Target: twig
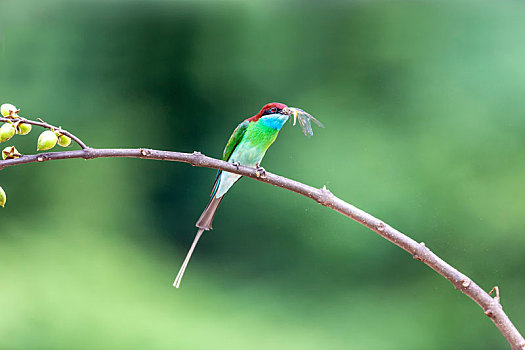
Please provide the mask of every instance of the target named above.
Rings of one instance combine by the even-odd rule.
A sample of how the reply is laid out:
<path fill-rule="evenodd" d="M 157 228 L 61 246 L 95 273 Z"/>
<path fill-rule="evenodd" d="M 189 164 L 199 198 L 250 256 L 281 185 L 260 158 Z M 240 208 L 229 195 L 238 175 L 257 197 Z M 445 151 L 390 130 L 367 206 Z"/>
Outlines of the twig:
<path fill-rule="evenodd" d="M 187 153 L 147 149 L 143 148 L 135 149 L 100 149 L 88 148 L 77 138 L 69 133 L 65 134 L 73 139 L 84 149 L 80 150 L 24 155 L 19 158 L 0 161 L 0 170 L 10 166 L 52 160 L 81 158 L 85 159 L 102 158 L 136 158 L 183 162 L 189 163 L 194 166 L 213 168 L 249 177 L 262 182 L 286 189 L 312 199 L 322 205 L 332 209 L 344 215 L 365 226 L 409 253 L 416 259 L 423 262 L 448 280 L 459 290 L 478 304 L 498 328 L 511 346 L 513 350 L 525 350 L 525 340 L 512 323 L 504 311 L 499 301 L 499 290 L 496 290 L 496 298 L 493 298 L 468 277 L 457 270 L 437 256 L 423 243 L 418 243 L 412 239 L 373 216 L 333 195 L 326 187 L 320 188 L 315 188 L 291 179 L 267 172 L 264 177 L 260 177 L 260 170 L 253 168 L 238 165 L 205 156 L 199 152 Z M 46 123 L 31 122 L 32 125 L 39 125 L 47 128 L 53 127 Z M 25 124 L 31 121 L 20 118 Z"/>
<path fill-rule="evenodd" d="M 490 296 L 492 296 L 492 293 L 495 292 L 494 300 L 498 303 L 500 303 L 500 298 L 499 287 L 495 285 L 489 293 Z"/>
<path fill-rule="evenodd" d="M 12 118 L 6 118 L 0 117 L 0 122 L 19 122 L 21 123 L 44 127 L 44 128 L 56 130 L 65 135 L 69 137 L 79 145 L 83 149 L 88 148 L 78 137 L 71 133 L 59 127 L 54 126 L 43 121 L 43 120 L 37 117 L 38 121 L 30 120 L 17 115 L 16 117 Z"/>

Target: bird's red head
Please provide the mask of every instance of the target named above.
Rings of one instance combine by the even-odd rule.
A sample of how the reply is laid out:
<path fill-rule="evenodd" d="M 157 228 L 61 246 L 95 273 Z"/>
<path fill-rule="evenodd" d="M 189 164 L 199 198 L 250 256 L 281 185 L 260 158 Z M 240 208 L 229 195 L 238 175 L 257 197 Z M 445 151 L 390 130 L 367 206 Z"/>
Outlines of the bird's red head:
<path fill-rule="evenodd" d="M 247 119 L 247 120 L 251 122 L 255 122 L 263 116 L 265 115 L 282 113 L 283 109 L 288 108 L 285 104 L 273 102 L 274 103 L 269 103 L 264 106 L 257 114 L 252 117 Z"/>

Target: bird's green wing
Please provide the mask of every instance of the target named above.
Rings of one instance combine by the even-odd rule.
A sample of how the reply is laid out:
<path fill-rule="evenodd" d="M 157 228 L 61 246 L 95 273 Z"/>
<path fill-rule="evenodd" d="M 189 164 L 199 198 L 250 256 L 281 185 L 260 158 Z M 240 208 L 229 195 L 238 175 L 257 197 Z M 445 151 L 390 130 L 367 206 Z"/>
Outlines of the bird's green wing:
<path fill-rule="evenodd" d="M 223 158 L 221 158 L 225 161 L 228 161 L 230 157 L 234 150 L 240 142 L 244 135 L 248 127 L 249 121 L 246 120 L 244 121 L 238 125 L 230 137 L 226 146 L 223 153 Z"/>
<path fill-rule="evenodd" d="M 249 125 L 249 121 L 245 120 L 236 127 L 229 139 L 224 150 L 222 159 L 225 161 L 228 161 L 231 155 L 242 139 Z M 213 197 L 218 187 L 219 181 L 222 171 L 218 170 L 216 178 L 212 190 L 211 196 Z"/>

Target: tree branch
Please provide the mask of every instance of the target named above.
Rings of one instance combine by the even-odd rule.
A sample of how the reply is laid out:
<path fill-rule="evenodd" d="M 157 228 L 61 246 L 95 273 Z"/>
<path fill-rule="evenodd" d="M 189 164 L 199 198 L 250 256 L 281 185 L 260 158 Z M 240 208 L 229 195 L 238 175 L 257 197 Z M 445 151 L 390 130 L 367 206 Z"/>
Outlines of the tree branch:
<path fill-rule="evenodd" d="M 496 285 L 488 294 L 469 278 L 448 264 L 427 248 L 423 242 L 419 243 L 388 225 L 382 221 L 342 200 L 331 193 L 325 186 L 320 189 L 277 175 L 265 172 L 261 174 L 258 169 L 235 165 L 231 163 L 205 156 L 199 152 L 189 153 L 155 150 L 142 148 L 136 149 L 101 149 L 89 148 L 77 137 L 71 133 L 40 120 L 35 122 L 19 116 L 17 111 L 13 111 L 9 116 L 4 118 L 0 117 L 0 122 L 19 122 L 56 130 L 72 139 L 82 148 L 81 150 L 22 155 L 18 158 L 0 161 L 0 170 L 10 166 L 53 160 L 80 158 L 84 159 L 105 158 L 135 158 L 185 162 L 194 166 L 214 168 L 248 177 L 292 191 L 314 200 L 320 204 L 338 212 L 365 226 L 409 253 L 416 259 L 423 262 L 451 282 L 455 288 L 461 291 L 474 301 L 484 310 L 484 314 L 490 318 L 508 341 L 513 350 L 525 350 L 525 341 L 503 310 L 500 302 L 499 289 Z M 494 290 L 497 294 L 493 299 L 490 295 Z"/>
<path fill-rule="evenodd" d="M 513 350 L 525 350 L 525 340 L 506 315 L 499 301 L 499 293 L 493 298 L 469 278 L 444 261 L 431 251 L 423 242 L 419 243 L 375 217 L 344 201 L 332 194 L 326 187 L 320 188 L 315 188 L 291 179 L 267 172 L 263 176 L 254 168 L 239 166 L 220 160 L 208 157 L 199 152 L 189 153 L 155 150 L 143 148 L 135 149 L 97 149 L 85 147 L 81 150 L 24 155 L 19 158 L 0 161 L 0 170 L 10 166 L 53 160 L 80 158 L 84 159 L 105 158 L 136 158 L 183 162 L 188 163 L 194 166 L 212 168 L 234 173 L 289 190 L 314 200 L 324 206 L 332 209 L 344 215 L 365 226 L 409 253 L 416 259 L 424 263 L 450 281 L 455 287 L 474 301 L 483 309 L 485 315 L 491 319 L 507 340 Z"/>
<path fill-rule="evenodd" d="M 59 127 L 54 126 L 43 121 L 42 119 L 38 118 L 39 121 L 35 121 L 24 118 L 14 113 L 14 117 L 8 117 L 6 118 L 0 117 L 0 122 L 19 122 L 25 124 L 29 124 L 43 127 L 43 128 L 56 130 L 65 135 L 69 137 L 79 145 L 83 149 L 88 148 L 78 137 L 71 133 Z"/>

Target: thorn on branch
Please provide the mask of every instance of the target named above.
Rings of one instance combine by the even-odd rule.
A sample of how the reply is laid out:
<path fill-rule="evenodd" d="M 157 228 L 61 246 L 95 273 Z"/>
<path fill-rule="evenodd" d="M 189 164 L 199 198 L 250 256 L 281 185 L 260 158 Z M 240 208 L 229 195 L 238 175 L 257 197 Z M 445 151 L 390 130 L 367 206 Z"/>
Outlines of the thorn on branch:
<path fill-rule="evenodd" d="M 500 301 L 500 297 L 499 288 L 498 286 L 494 286 L 489 293 L 489 295 L 492 295 L 493 292 L 495 292 L 495 297 L 493 298 L 499 305 Z"/>
<path fill-rule="evenodd" d="M 495 293 L 495 297 L 493 299 L 495 303 L 492 304 L 492 306 L 501 308 L 500 299 L 499 288 L 498 286 L 494 286 L 488 294 L 491 295 L 493 294 L 491 293 Z M 494 319 L 495 315 L 491 308 L 489 308 L 483 313 L 487 316 Z"/>

